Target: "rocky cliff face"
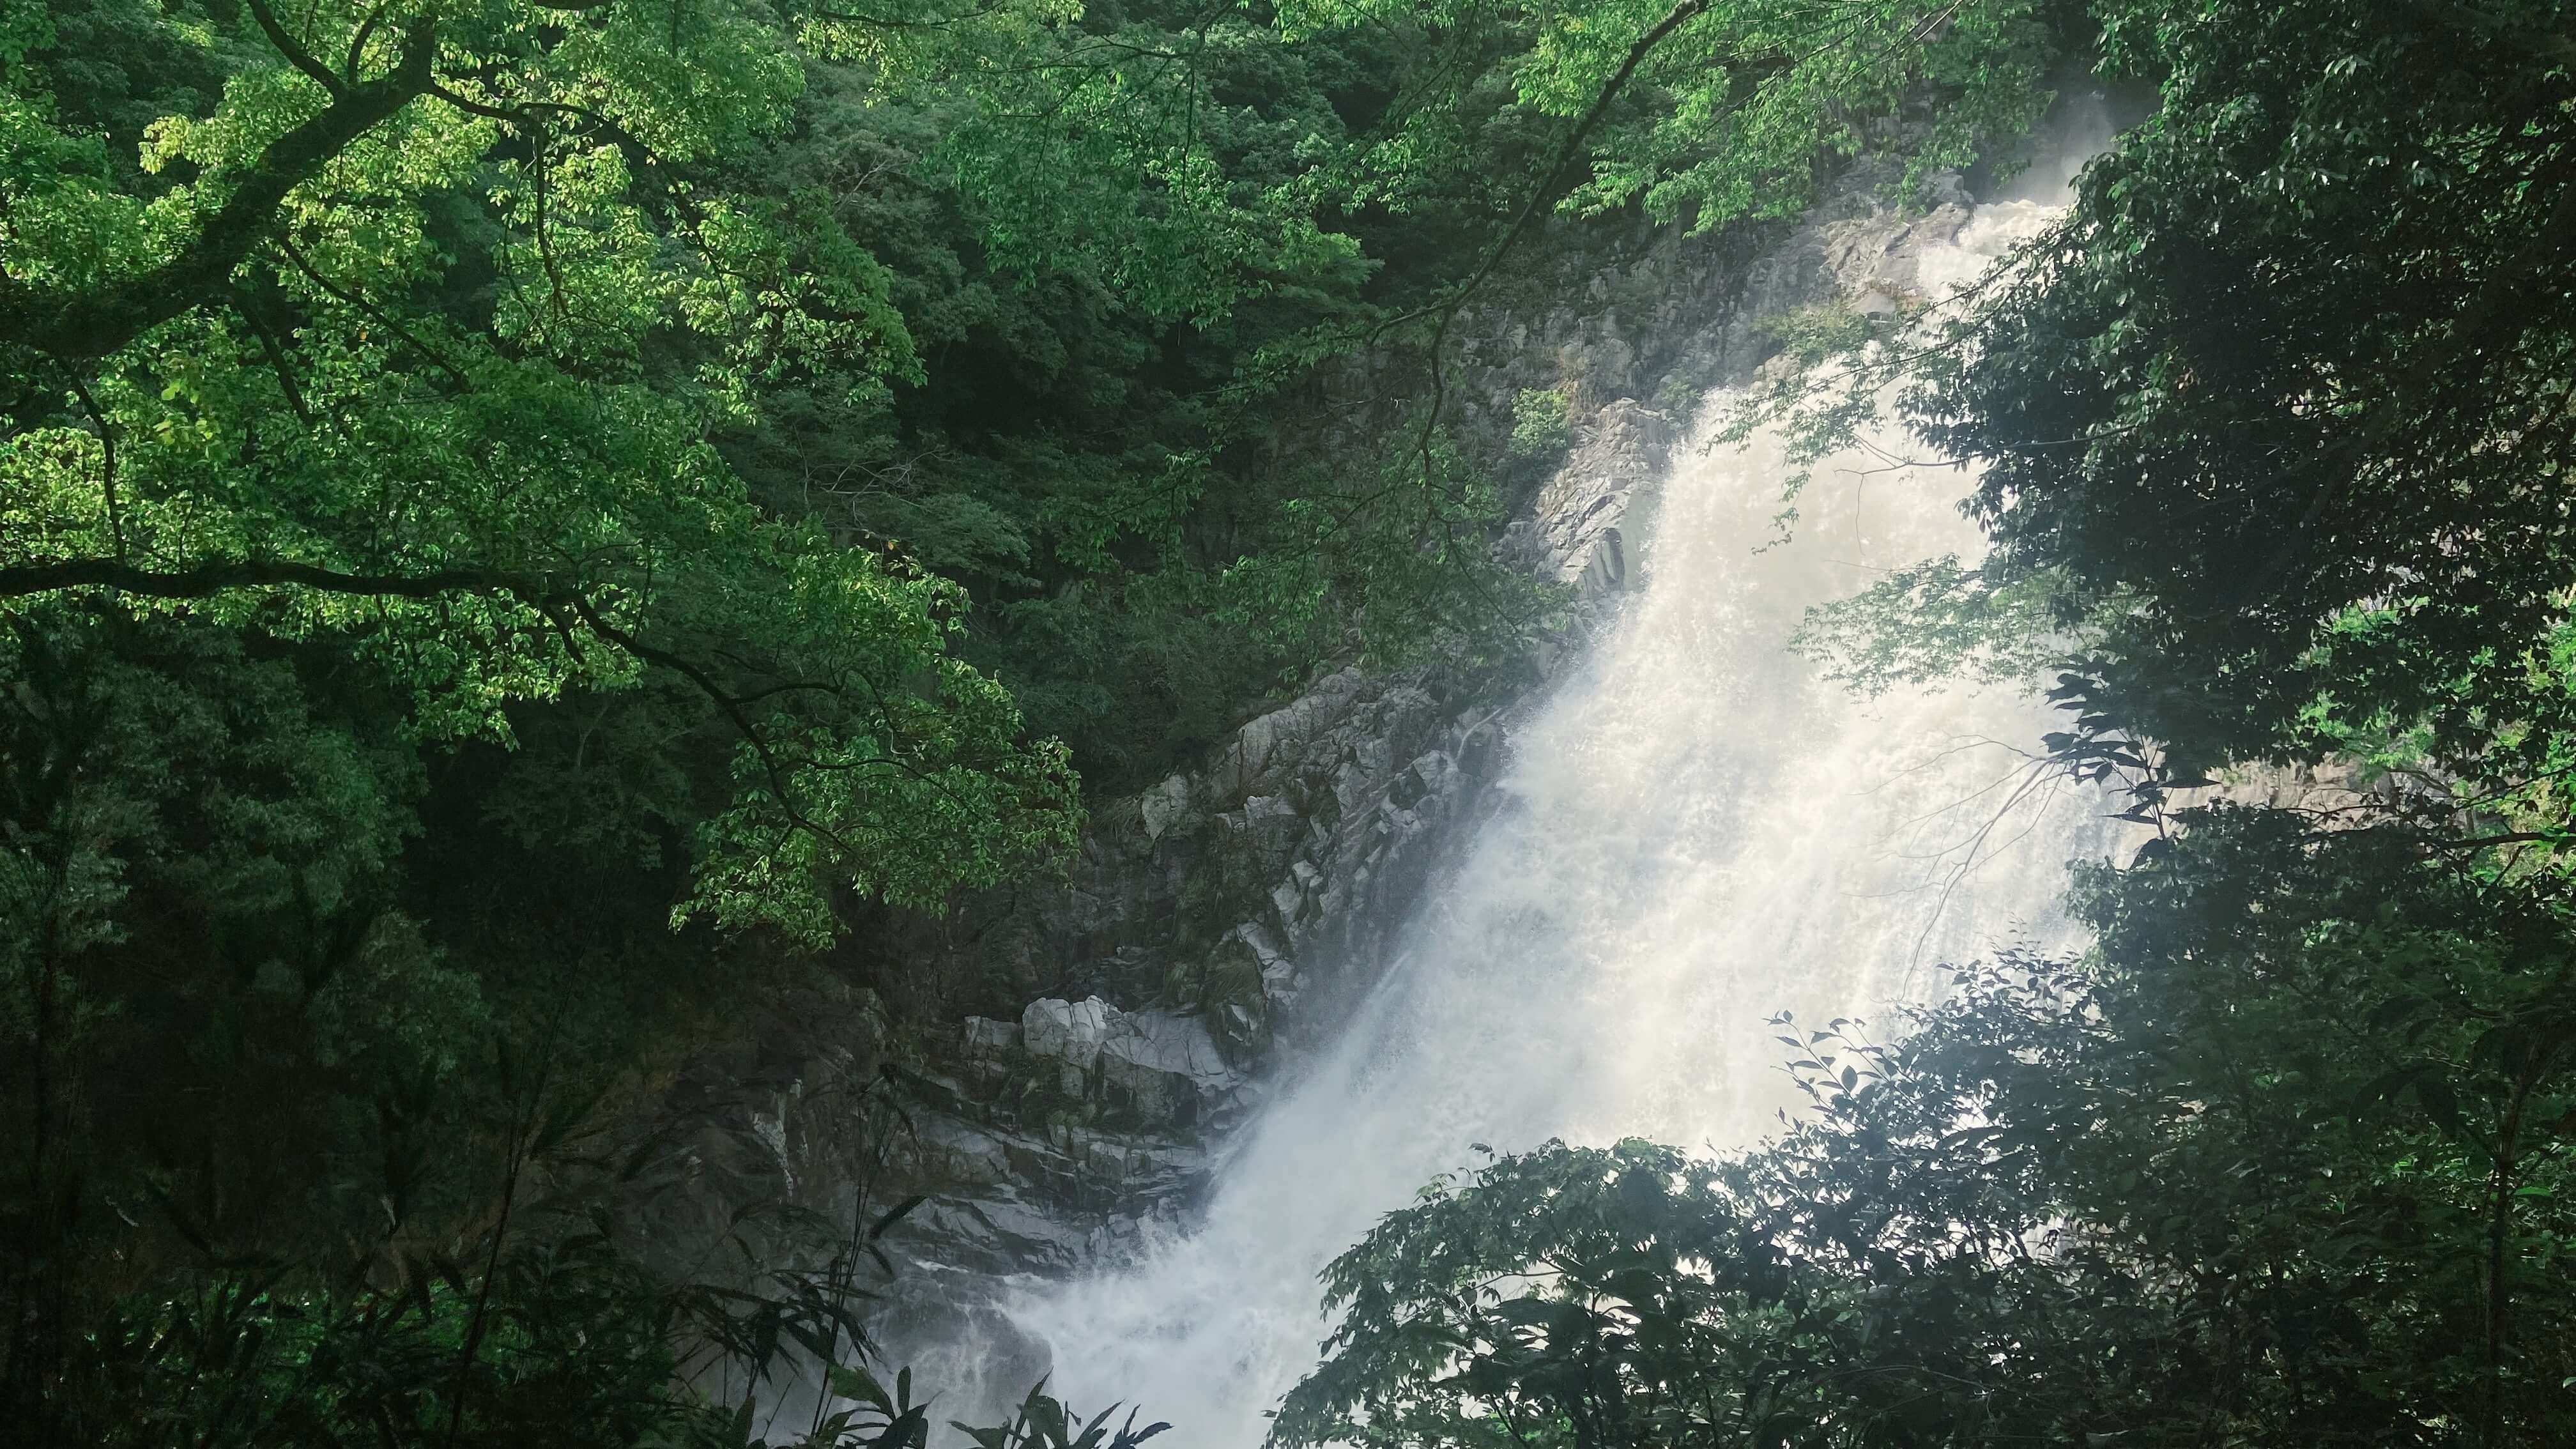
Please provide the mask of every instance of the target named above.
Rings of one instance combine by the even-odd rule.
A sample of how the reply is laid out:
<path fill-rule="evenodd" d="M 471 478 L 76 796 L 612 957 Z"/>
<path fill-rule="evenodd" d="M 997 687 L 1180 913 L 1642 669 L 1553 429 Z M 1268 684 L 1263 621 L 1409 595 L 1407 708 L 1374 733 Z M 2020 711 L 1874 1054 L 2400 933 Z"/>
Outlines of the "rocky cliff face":
<path fill-rule="evenodd" d="M 1379 678 L 1345 668 L 1283 707 L 1249 721 L 1192 767 L 1099 812 L 1069 888 L 1023 910 L 1035 917 L 1011 938 L 1103 952 L 1118 965 L 1092 993 L 1031 999 L 1016 1020 L 967 1017 L 922 1103 L 907 1174 L 936 1189 L 907 1230 L 907 1253 L 980 1268 L 1062 1271 L 1116 1250 L 1147 1220 L 1183 1212 L 1205 1178 L 1208 1149 L 1246 1118 L 1275 1074 L 1324 1033 L 1392 956 L 1397 928 L 1475 819 L 1507 757 L 1516 701 L 1443 697 L 1416 677 Z M 1610 616 L 1630 577 L 1630 531 L 1676 440 L 1670 421 L 1630 400 L 1601 407 L 1535 504 L 1498 545 L 1513 563 L 1574 589 L 1574 618 L 1539 663 L 1544 676 Z"/>
<path fill-rule="evenodd" d="M 904 945 L 925 971 L 1021 985 L 1017 1012 L 963 1016 L 925 1047 L 866 992 L 821 992 L 786 1031 L 708 1063 L 680 1087 L 724 1104 L 682 1167 L 672 1234 L 708 1231 L 760 1185 L 847 1219 L 859 1189 L 925 1198 L 887 1245 L 912 1263 L 975 1275 L 1066 1272 L 1117 1254 L 1150 1222 L 1182 1217 L 1206 1180 L 1210 1153 L 1390 960 L 1396 930 L 1477 818 L 1509 756 L 1511 728 L 1530 699 L 1474 699 L 1443 693 L 1421 676 L 1378 677 L 1347 668 L 1239 728 L 1186 770 L 1099 809 L 1068 877 L 968 903 L 955 920 Z M 1569 399 L 1577 442 L 1497 545 L 1501 558 L 1574 590 L 1570 623 L 1536 661 L 1540 689 L 1613 614 L 1634 576 L 1641 529 L 1690 409 L 1709 385 L 1743 377 L 1767 355 L 1764 321 L 1824 301 L 1886 306 L 1914 289 L 1914 249 L 1954 234 L 1969 213 L 1954 189 L 1931 212 L 1902 215 L 1874 202 L 1865 176 L 1805 224 L 1762 239 L 1655 236 L 1542 307 L 1498 301 L 1461 318 L 1449 383 L 1470 423 L 1504 426 L 1519 390 L 1551 387 Z M 929 1277 L 929 1297 L 959 1298 L 954 1273 Z"/>
<path fill-rule="evenodd" d="M 902 1166 L 935 1194 L 914 1219 L 908 1252 L 991 1268 L 1066 1268 L 1110 1246 L 1143 1215 L 1170 1211 L 1190 1196 L 1204 1172 L 1205 1151 L 1252 1108 L 1262 1072 L 1351 970 L 1382 955 L 1387 930 L 1425 882 L 1440 848 L 1495 771 L 1501 740 L 1416 684 L 1342 671 L 1285 707 L 1250 721 L 1196 766 L 1099 812 L 1069 886 L 1021 909 L 1032 918 L 1010 936 L 1046 951 L 1101 951 L 1111 964 L 1081 996 L 1038 996 L 1014 1019 L 967 1018 L 958 1026 L 954 1054 L 924 1073 L 915 1149 Z"/>

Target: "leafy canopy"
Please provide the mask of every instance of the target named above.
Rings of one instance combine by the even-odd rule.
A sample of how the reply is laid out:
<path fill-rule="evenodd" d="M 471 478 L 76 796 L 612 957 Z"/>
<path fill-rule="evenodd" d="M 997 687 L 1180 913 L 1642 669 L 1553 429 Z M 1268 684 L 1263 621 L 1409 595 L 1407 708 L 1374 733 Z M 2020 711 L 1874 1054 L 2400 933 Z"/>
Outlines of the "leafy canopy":
<path fill-rule="evenodd" d="M 952 655 L 966 600 L 953 584 L 761 512 L 709 438 L 750 421 L 758 394 L 787 380 L 853 406 L 920 369 L 886 274 L 811 197 L 758 195 L 722 164 L 787 122 L 814 50 L 863 58 L 890 87 L 921 73 L 961 23 L 1018 41 L 1061 18 L 1039 7 L 892 14 L 883 28 L 741 6 L 345 5 L 122 14 L 146 58 L 192 83 L 196 104 L 150 120 L 134 157 L 111 153 L 109 104 L 30 3 L 9 9 L 0 339 L 19 382 L 0 459 L 0 600 L 19 614 L 78 589 L 127 609 L 286 640 L 337 639 L 411 701 L 422 737 L 507 736 L 509 703 L 633 685 L 648 669 L 678 672 L 739 730 L 733 802 L 704 826 L 697 891 L 680 913 L 828 936 L 827 882 L 920 905 L 1068 844 L 1079 815 L 1063 750 L 1027 740 L 1005 688 Z"/>

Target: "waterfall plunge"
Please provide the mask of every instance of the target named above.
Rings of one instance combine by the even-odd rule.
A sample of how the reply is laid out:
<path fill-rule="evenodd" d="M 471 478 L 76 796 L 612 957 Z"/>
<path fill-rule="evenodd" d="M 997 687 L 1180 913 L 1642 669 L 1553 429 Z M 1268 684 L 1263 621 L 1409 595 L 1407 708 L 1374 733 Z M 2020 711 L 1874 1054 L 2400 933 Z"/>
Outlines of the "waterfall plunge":
<path fill-rule="evenodd" d="M 1951 469 L 1886 471 L 1882 458 L 1838 459 L 1816 469 L 1795 541 L 1769 549 L 1783 468 L 1776 439 L 1743 450 L 1686 448 L 1664 488 L 1637 595 L 1591 657 L 1515 735 L 1505 805 L 1405 934 L 1402 958 L 1328 1049 L 1230 1146 L 1201 1224 L 1120 1271 L 1023 1290 L 1006 1311 L 1053 1355 L 1052 1391 L 1082 1410 L 1124 1401 L 1174 1425 L 1178 1449 L 1255 1449 L 1277 1399 L 1316 1359 L 1319 1269 L 1435 1175 L 1548 1140 L 1598 1144 L 1634 1134 L 1719 1152 L 1753 1142 L 1792 1101 L 1768 1016 L 1871 1018 L 1946 987 L 1943 964 L 2013 941 L 2061 940 L 2062 863 L 2110 848 L 2099 801 L 2070 794 L 2029 798 L 1997 817 L 2048 711 L 2011 690 L 1951 690 L 1854 700 L 1782 647 L 1807 606 L 1856 591 L 1883 569 L 1979 544 L 1954 507 L 1966 478 Z M 2049 213 L 2026 202 L 1981 208 L 1954 245 L 1921 258 L 1927 291 L 1964 282 Z"/>

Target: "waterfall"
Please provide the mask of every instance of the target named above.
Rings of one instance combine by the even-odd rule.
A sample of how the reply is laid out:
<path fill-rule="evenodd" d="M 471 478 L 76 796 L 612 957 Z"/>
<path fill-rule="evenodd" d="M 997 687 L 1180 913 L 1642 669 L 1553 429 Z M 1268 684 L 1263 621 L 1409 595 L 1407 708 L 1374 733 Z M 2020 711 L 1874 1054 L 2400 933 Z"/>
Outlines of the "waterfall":
<path fill-rule="evenodd" d="M 1758 438 L 1747 449 L 1687 447 L 1664 484 L 1635 595 L 1592 655 L 1515 734 L 1504 805 L 1405 934 L 1400 958 L 1346 1028 L 1229 1148 L 1199 1226 L 1153 1246 L 1130 1268 L 1022 1290 L 1006 1311 L 1053 1354 L 1052 1391 L 1085 1411 L 1123 1400 L 1177 1426 L 1167 1441 L 1188 1449 L 1254 1449 L 1278 1398 L 1316 1360 L 1319 1269 L 1434 1176 L 1553 1139 L 1596 1144 L 1635 1134 L 1719 1152 L 1757 1140 L 1792 1101 L 1769 1016 L 1885 1018 L 1891 1004 L 1934 997 L 1949 981 L 1941 966 L 2007 942 L 2061 941 L 2062 863 L 2109 848 L 2100 800 L 2041 790 L 2015 795 L 2048 712 L 2021 691 L 1958 688 L 1857 700 L 1783 648 L 1806 607 L 1859 589 L 1881 569 L 1979 545 L 1955 507 L 1967 475 L 1947 468 L 1889 470 L 1884 455 L 1831 461 L 1816 469 L 1794 540 L 1772 545 L 1784 466 L 1778 439 Z M 1979 211 L 1952 246 L 1922 259 L 1926 288 L 1965 281 L 2048 212 L 2017 202 Z"/>

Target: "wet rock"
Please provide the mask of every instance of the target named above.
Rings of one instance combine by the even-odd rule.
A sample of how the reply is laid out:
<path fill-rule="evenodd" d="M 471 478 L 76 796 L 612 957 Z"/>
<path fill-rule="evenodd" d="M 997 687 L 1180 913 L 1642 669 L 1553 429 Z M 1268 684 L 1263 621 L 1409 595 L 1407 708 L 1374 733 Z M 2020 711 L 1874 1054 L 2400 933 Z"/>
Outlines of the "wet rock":
<path fill-rule="evenodd" d="M 1924 214 L 1913 217 L 1881 205 L 1860 216 L 1821 224 L 1812 233 L 1832 288 L 1861 311 L 1894 312 L 1897 298 L 1920 298 L 1924 292 L 1917 264 L 1924 248 L 1954 240 L 1971 214 L 1965 199 L 1954 194 Z"/>
<path fill-rule="evenodd" d="M 1542 577 L 1575 587 L 1582 600 L 1593 601 L 1625 589 L 1631 576 L 1628 550 L 1632 505 L 1644 490 L 1652 490 L 1668 466 L 1677 434 L 1670 417 L 1624 399 L 1604 407 L 1567 461 L 1543 488 L 1535 504 L 1531 528 L 1507 540 L 1515 563 Z"/>
<path fill-rule="evenodd" d="M 1168 778 L 1138 798 L 1137 809 L 1141 827 L 1149 840 L 1157 840 L 1185 816 L 1190 805 L 1191 783 L 1188 776 L 1177 774 Z"/>
<path fill-rule="evenodd" d="M 1113 1009 L 1095 996 L 1077 1004 L 1048 997 L 1033 1002 L 1026 1008 L 1020 1025 L 1024 1049 L 1034 1056 L 1058 1058 L 1085 1072 L 1096 1065 L 1107 1030 L 1107 1015 Z"/>

